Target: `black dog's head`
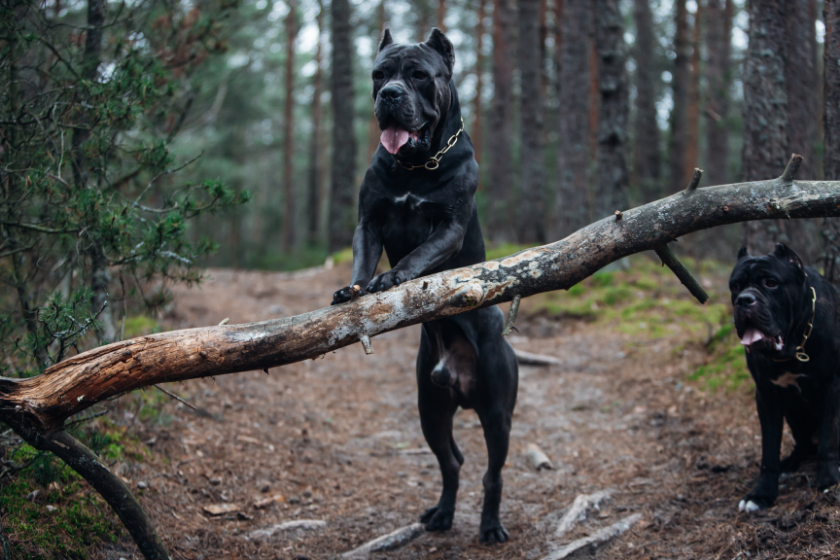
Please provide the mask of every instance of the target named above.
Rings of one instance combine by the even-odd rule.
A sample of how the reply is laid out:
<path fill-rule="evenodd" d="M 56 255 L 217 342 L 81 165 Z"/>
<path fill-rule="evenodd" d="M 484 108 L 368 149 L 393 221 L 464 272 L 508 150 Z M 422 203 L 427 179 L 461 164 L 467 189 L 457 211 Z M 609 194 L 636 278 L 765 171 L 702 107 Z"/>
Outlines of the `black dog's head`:
<path fill-rule="evenodd" d="M 449 83 L 451 79 L 455 60 L 453 45 L 440 30 L 434 27 L 428 40 L 424 43 L 407 45 L 395 44 L 388 29 L 384 31 L 372 72 L 373 83 L 374 113 L 382 132 L 380 141 L 389 153 L 407 155 L 424 152 L 430 149 L 434 135 L 444 121 L 452 103 Z"/>
<path fill-rule="evenodd" d="M 758 257 L 748 256 L 746 248 L 741 248 L 738 254 L 738 261 L 731 275 L 729 284 L 734 312 L 735 327 L 742 344 L 750 351 L 755 350 L 769 354 L 790 353 L 784 351 L 787 344 L 789 350 L 797 344 L 795 330 L 801 327 L 801 318 L 805 310 L 810 316 L 810 307 L 805 296 L 806 273 L 800 257 L 784 244 L 778 243 L 772 253 Z"/>

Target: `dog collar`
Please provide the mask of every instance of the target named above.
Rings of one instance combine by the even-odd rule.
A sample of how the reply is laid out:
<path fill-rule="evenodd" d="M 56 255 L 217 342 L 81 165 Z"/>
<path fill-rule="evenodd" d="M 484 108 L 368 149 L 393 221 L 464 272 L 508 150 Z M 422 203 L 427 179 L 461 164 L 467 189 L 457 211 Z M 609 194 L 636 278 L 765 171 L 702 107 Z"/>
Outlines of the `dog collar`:
<path fill-rule="evenodd" d="M 461 120 L 461 127 L 457 132 L 448 139 L 446 146 L 439 151 L 426 162 L 421 165 L 406 165 L 398 159 L 397 160 L 404 169 L 411 170 L 422 168 L 429 170 L 435 170 L 439 167 L 439 163 L 443 155 L 451 149 L 457 142 L 459 135 L 464 129 L 464 122 L 462 117 Z"/>
<path fill-rule="evenodd" d="M 804 332 L 802 343 L 796 347 L 796 351 L 795 356 L 797 360 L 804 363 L 809 361 L 810 357 L 804 352 L 804 347 L 812 332 L 814 319 L 815 319 L 815 306 L 817 297 L 814 287 L 811 287 L 812 295 L 812 316 L 807 326 L 805 333 Z M 774 361 L 779 362 L 790 361 L 789 357 L 784 359 L 774 359 Z"/>

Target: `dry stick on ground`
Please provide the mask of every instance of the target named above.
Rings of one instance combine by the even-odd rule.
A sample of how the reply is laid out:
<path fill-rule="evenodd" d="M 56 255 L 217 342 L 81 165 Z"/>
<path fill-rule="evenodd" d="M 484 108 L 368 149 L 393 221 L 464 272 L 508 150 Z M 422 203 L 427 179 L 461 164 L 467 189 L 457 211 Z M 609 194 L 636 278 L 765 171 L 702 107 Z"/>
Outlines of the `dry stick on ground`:
<path fill-rule="evenodd" d="M 511 256 L 414 280 L 380 293 L 360 297 L 355 301 L 292 317 L 256 323 L 201 328 L 155 334 L 110 344 L 64 360 L 39 376 L 27 379 L 0 378 L 0 418 L 36 449 L 52 451 L 83 476 L 116 511 L 148 560 L 169 558 L 144 513 L 120 480 L 101 465 L 93 454 L 63 431 L 65 420 L 99 401 L 154 384 L 269 368 L 313 358 L 385 332 L 487 306 L 548 291 L 569 288 L 615 260 L 646 250 L 655 250 L 688 233 L 721 225 L 760 219 L 840 217 L 840 182 L 791 181 L 800 158 L 794 155 L 782 178 L 697 189 L 689 195 L 683 192 L 622 213 L 620 221 L 613 216 L 594 223 L 557 242 L 520 252 Z"/>

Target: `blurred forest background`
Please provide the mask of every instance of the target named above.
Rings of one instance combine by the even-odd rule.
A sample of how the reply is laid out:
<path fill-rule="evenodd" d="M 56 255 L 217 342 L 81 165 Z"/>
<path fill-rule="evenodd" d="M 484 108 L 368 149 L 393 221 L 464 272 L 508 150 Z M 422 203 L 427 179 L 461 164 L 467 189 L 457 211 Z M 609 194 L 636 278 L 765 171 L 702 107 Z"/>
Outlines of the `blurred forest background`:
<path fill-rule="evenodd" d="M 434 25 L 444 30 L 456 47 L 455 83 L 481 168 L 478 202 L 484 233 L 491 245 L 511 248 L 557 240 L 593 220 L 684 189 L 695 166 L 705 170 L 702 186 L 777 177 L 793 151 L 806 157 L 799 179 L 840 178 L 840 157 L 835 137 L 840 129 L 840 44 L 836 0 L 608 0 L 129 0 L 2 0 L 0 43 L 0 186 L 0 260 L 2 371 L 35 372 L 64 357 L 94 330 L 99 343 L 123 337 L 130 310 L 163 306 L 167 297 L 158 280 L 194 282 L 204 265 L 288 270 L 322 263 L 327 255 L 349 247 L 355 222 L 355 198 L 363 171 L 378 145 L 380 131 L 373 117 L 369 73 L 383 27 L 391 27 L 397 42 L 423 41 Z M 697 233 L 680 246 L 693 257 L 730 259 L 743 239 L 756 251 L 768 250 L 770 240 L 788 240 L 810 262 L 833 272 L 835 225 L 822 221 L 811 223 L 762 223 Z M 25 367 L 6 358 L 15 351 L 28 357 Z"/>

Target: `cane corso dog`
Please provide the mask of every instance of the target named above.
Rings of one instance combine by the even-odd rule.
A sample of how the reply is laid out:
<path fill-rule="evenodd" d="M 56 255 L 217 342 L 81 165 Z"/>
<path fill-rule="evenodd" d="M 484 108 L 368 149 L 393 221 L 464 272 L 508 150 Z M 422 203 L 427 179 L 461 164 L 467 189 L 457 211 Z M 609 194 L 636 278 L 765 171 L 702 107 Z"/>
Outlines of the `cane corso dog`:
<path fill-rule="evenodd" d="M 455 59 L 452 43 L 436 28 L 425 43 L 396 45 L 386 28 L 372 70 L 374 113 L 381 130 L 381 142 L 363 179 L 359 199 L 358 223 L 353 240 L 353 269 L 351 285 L 335 292 L 332 304 L 349 301 L 357 284 L 365 295 L 380 292 L 417 277 L 485 261 L 485 250 L 474 197 L 478 182 L 478 170 L 471 141 L 464 129 L 457 90 L 451 81 Z M 423 433 L 440 466 L 444 486 L 439 502 L 420 517 L 429 532 L 451 529 L 463 457 L 453 438 L 453 416 L 458 407 L 476 410 L 483 428 L 490 463 L 482 481 L 485 490 L 479 537 L 482 542 L 501 543 L 510 538 L 499 518 L 503 467 L 506 459 L 519 373 L 514 352 L 502 336 L 504 316 L 497 307 L 479 309 L 423 325 L 416 368 L 420 417 Z M 392 269 L 374 277 L 383 247 Z"/>
<path fill-rule="evenodd" d="M 784 244 L 777 244 L 772 254 L 756 257 L 749 256 L 745 247 L 739 251 L 737 263 L 730 277 L 730 285 L 735 327 L 745 349 L 748 367 L 756 385 L 756 400 L 762 438 L 762 452 L 758 483 L 739 503 L 739 510 L 750 512 L 771 506 L 777 497 L 780 472 L 795 472 L 804 459 L 816 453 L 818 464 L 817 487 L 824 489 L 840 482 L 838 447 L 840 440 L 840 327 L 838 323 L 837 296 L 833 287 L 815 269 L 804 266 L 799 256 Z M 786 419 L 795 440 L 793 451 L 786 459 L 780 460 L 783 423 Z"/>

